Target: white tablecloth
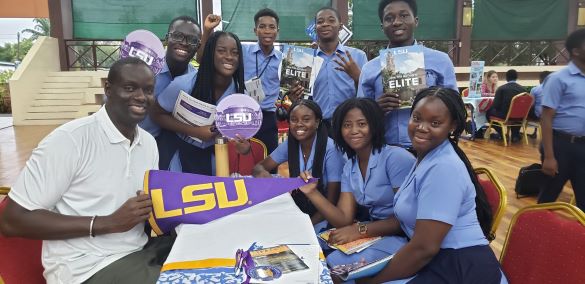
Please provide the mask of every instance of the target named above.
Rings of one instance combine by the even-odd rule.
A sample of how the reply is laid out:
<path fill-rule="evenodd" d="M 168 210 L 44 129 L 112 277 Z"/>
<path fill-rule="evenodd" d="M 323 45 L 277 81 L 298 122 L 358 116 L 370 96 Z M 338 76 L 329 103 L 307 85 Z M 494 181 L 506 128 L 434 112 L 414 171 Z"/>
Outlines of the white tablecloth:
<path fill-rule="evenodd" d="M 243 275 L 235 276 L 233 266 L 236 249 L 248 249 L 254 241 L 259 247 L 269 247 L 281 244 L 291 244 L 291 249 L 305 259 L 306 264 L 311 268 L 307 271 L 299 271 L 283 275 L 279 282 L 284 283 L 288 280 L 295 281 L 289 277 L 306 279 L 306 274 L 310 274 L 316 280 L 302 283 L 332 283 L 318 244 L 317 238 L 308 216 L 299 210 L 288 193 L 215 221 L 201 225 L 182 225 L 177 228 L 178 236 L 163 268 L 158 284 L 175 283 L 241 283 L 244 279 Z M 295 243 L 298 247 L 309 246 L 315 249 L 308 252 L 295 251 Z"/>

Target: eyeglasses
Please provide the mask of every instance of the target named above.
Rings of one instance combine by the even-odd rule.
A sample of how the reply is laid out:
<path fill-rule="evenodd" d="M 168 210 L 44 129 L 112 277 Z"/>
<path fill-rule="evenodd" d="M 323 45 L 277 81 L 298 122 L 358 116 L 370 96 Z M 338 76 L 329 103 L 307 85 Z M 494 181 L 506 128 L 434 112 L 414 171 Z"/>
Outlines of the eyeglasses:
<path fill-rule="evenodd" d="M 200 42 L 199 38 L 195 36 L 187 36 L 184 34 L 180 32 L 169 32 L 167 35 L 167 40 L 172 42 L 179 43 L 183 43 L 185 40 L 187 44 L 191 46 L 199 46 Z"/>

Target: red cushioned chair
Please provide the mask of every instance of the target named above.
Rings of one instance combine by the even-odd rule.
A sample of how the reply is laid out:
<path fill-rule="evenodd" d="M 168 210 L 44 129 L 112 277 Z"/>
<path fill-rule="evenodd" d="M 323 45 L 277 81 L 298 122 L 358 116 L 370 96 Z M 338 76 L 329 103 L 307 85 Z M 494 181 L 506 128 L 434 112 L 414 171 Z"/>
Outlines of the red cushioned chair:
<path fill-rule="evenodd" d="M 464 97 L 468 97 L 469 93 L 469 88 L 465 88 L 461 93 L 461 96 Z"/>
<path fill-rule="evenodd" d="M 250 141 L 251 149 L 249 153 L 245 155 L 241 155 L 236 151 L 234 143 L 229 143 L 228 150 L 229 160 L 230 174 L 237 173 L 241 175 L 251 175 L 253 169 L 255 165 L 263 160 L 267 155 L 267 148 L 263 142 L 255 138 L 251 138 Z"/>
<path fill-rule="evenodd" d="M 534 99 L 528 92 L 523 92 L 513 97 L 508 111 L 505 119 L 494 116 L 491 116 L 488 118 L 490 122 L 488 130 L 486 131 L 486 135 L 489 135 L 492 127 L 495 124 L 499 125 L 502 129 L 503 138 L 504 146 L 507 146 L 507 140 L 508 128 L 512 126 L 520 126 L 523 133 L 524 140 L 526 145 L 528 145 L 528 141 L 526 129 L 527 123 L 527 117 L 529 113 L 534 100 Z"/>
<path fill-rule="evenodd" d="M 279 143 L 285 142 L 283 141 L 286 140 L 288 134 L 289 126 L 288 122 L 285 120 L 281 121 L 277 121 L 278 133 L 279 139 Z"/>
<path fill-rule="evenodd" d="M 491 230 L 491 234 L 494 236 L 501 220 L 504 214 L 507 201 L 507 192 L 505 188 L 496 176 L 492 172 L 489 168 L 477 168 L 473 170 L 477 176 L 480 183 L 483 188 L 489 203 L 492 210 L 493 218 L 493 222 Z"/>
<path fill-rule="evenodd" d="M 17 284 L 24 283 L 29 284 L 46 283 L 43 274 L 43 269 L 41 261 L 41 255 L 42 241 L 19 238 L 8 238 L 0 235 L 0 276 L 5 284 Z M 3 212 L 7 203 L 7 199 L 5 198 L 0 201 L 0 216 Z M 9 190 L 5 189 L 0 189 L 0 193 L 4 194 Z"/>
<path fill-rule="evenodd" d="M 585 276 L 582 270 L 585 265 L 585 214 L 576 207 L 564 202 L 555 202 L 529 206 L 520 210 L 513 216 L 500 258 L 501 265 L 510 283 L 529 283 L 533 284 L 548 283 L 585 283 Z"/>

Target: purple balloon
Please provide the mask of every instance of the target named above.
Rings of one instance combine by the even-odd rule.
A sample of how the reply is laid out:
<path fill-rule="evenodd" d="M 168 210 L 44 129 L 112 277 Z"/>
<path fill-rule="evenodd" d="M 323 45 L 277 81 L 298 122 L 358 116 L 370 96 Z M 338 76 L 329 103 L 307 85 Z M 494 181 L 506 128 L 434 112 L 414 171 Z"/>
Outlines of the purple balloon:
<path fill-rule="evenodd" d="M 228 138 L 236 139 L 236 134 L 245 139 L 252 138 L 257 133 L 261 126 L 263 117 L 260 106 L 254 99 L 247 95 L 241 94 L 233 94 L 221 100 L 217 106 L 216 119 L 216 126 L 222 135 Z"/>
<path fill-rule="evenodd" d="M 141 59 L 148 64 L 151 69 L 156 75 L 161 71 L 164 65 L 165 51 L 161 41 L 155 34 L 147 30 L 137 30 L 128 34 L 125 39 L 120 48 L 120 58 L 132 57 L 136 57 Z"/>

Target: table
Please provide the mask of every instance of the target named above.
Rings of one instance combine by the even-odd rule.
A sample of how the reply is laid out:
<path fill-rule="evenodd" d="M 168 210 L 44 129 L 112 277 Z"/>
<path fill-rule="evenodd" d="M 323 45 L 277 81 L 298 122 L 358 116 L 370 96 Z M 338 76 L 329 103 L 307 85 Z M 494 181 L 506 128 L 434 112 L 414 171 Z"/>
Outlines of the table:
<path fill-rule="evenodd" d="M 306 271 L 299 271 L 284 275 L 279 279 L 281 283 L 290 283 L 292 277 L 305 277 L 302 273 L 307 273 L 320 283 L 332 283 L 324 258 L 320 250 L 317 238 L 309 217 L 300 211 L 289 194 L 284 194 L 265 202 L 209 223 L 200 225 L 182 224 L 177 229 L 177 238 L 163 268 L 157 283 L 161 284 L 180 283 L 243 283 L 244 275 L 236 276 L 233 269 L 235 253 L 238 248 L 247 249 L 255 242 L 262 247 L 269 247 L 281 244 L 288 244 L 297 254 L 303 258 L 310 269 Z M 315 249 L 311 250 L 305 250 L 304 255 L 297 252 L 294 247 L 308 246 Z"/>
<path fill-rule="evenodd" d="M 473 138 L 477 129 L 480 128 L 488 122 L 486 115 L 486 112 L 489 108 L 493 102 L 494 97 L 481 97 L 475 98 L 463 97 L 463 102 L 467 105 L 472 107 L 471 111 L 472 133 L 471 133 Z"/>

